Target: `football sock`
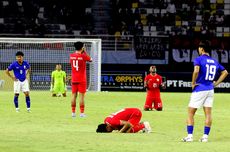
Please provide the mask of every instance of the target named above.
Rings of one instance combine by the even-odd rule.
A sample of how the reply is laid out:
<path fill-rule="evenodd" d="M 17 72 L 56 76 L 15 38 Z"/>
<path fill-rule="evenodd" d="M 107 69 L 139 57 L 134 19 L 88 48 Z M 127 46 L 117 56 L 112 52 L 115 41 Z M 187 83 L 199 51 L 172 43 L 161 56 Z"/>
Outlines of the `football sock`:
<path fill-rule="evenodd" d="M 18 108 L 18 96 L 14 96 L 14 100 L 15 108 Z"/>
<path fill-rule="evenodd" d="M 75 112 L 76 107 L 74 106 L 72 106 L 72 113 L 76 113 Z"/>
<path fill-rule="evenodd" d="M 80 104 L 80 112 L 83 113 L 84 113 L 84 104 Z"/>
<path fill-rule="evenodd" d="M 28 96 L 26 96 L 26 102 L 27 108 L 30 108 L 30 97 Z"/>
<path fill-rule="evenodd" d="M 205 135 L 209 135 L 210 129 L 210 127 L 206 126 L 204 128 L 204 133 Z"/>
<path fill-rule="evenodd" d="M 194 126 L 190 125 L 187 126 L 187 130 L 188 136 L 189 134 L 192 135 L 193 134 L 193 130 Z"/>

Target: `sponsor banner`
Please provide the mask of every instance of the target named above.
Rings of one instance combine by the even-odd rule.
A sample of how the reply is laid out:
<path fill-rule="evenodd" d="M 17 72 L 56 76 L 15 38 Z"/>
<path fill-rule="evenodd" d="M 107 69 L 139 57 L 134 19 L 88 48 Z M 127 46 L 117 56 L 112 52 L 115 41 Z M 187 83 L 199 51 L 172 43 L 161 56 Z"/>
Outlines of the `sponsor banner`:
<path fill-rule="evenodd" d="M 166 90 L 162 90 L 162 91 L 173 92 L 192 92 L 191 88 L 191 84 L 192 72 L 191 73 L 187 72 L 189 73 L 163 73 L 162 75 L 166 77 L 166 86 L 167 86 Z M 225 81 L 220 84 L 215 88 L 215 92 L 229 92 L 230 90 L 230 79 L 229 77 L 225 79 Z"/>
<path fill-rule="evenodd" d="M 104 72 L 106 73 L 102 73 L 101 78 L 101 90 L 104 91 L 137 91 L 144 90 L 144 71 L 143 73 L 139 73 L 115 72 Z"/>
<path fill-rule="evenodd" d="M 165 59 L 166 56 L 165 53 L 166 52 L 169 50 L 169 38 L 167 37 L 158 37 L 140 36 L 136 36 L 134 40 L 135 49 L 136 53 L 136 58 L 139 59 Z"/>
<path fill-rule="evenodd" d="M 51 81 L 51 75 L 47 75 L 47 73 L 32 73 L 31 77 L 31 81 L 30 85 L 31 89 L 36 90 L 48 90 L 50 89 Z"/>

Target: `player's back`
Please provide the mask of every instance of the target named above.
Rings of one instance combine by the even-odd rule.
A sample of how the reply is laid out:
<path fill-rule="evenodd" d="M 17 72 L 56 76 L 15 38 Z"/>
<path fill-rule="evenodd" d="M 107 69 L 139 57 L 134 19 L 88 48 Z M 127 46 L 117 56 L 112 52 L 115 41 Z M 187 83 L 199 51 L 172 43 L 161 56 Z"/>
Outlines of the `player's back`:
<path fill-rule="evenodd" d="M 87 54 L 83 53 L 72 53 L 74 54 L 70 54 L 70 60 L 72 72 L 72 81 L 73 83 L 86 82 L 86 61 L 90 61 L 90 57 Z"/>
<path fill-rule="evenodd" d="M 212 90 L 214 88 L 213 83 L 214 80 L 216 76 L 217 72 L 224 70 L 224 67 L 219 64 L 216 60 L 207 55 L 202 55 L 198 57 L 194 60 L 194 66 L 199 66 L 200 68 L 198 76 L 196 82 L 196 84 L 198 84 L 193 91 L 197 91 Z"/>

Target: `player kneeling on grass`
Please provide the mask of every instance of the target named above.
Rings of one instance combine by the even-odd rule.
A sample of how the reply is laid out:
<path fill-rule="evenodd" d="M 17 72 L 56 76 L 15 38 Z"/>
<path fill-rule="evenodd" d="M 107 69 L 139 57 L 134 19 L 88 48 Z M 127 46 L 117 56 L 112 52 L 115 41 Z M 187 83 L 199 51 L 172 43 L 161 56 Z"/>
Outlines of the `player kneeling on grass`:
<path fill-rule="evenodd" d="M 137 108 L 126 108 L 117 112 L 110 115 L 111 116 L 106 117 L 103 124 L 99 124 L 97 129 L 96 132 L 99 133 L 108 133 L 113 131 L 114 130 L 118 130 L 120 134 L 121 133 L 135 133 L 141 131 L 142 131 L 145 133 L 149 133 L 151 132 L 151 128 L 149 122 L 140 122 L 142 116 L 142 112 Z"/>
<path fill-rule="evenodd" d="M 30 102 L 29 89 L 29 85 L 28 81 L 26 77 L 30 72 L 30 66 L 27 61 L 23 61 L 23 56 L 24 56 L 23 52 L 20 52 L 20 51 L 16 53 L 16 60 L 18 60 L 14 62 L 6 69 L 6 73 L 14 82 L 14 91 L 15 95 L 14 98 L 14 102 L 16 110 L 16 112 L 19 112 L 18 97 L 21 90 L 25 95 L 27 107 L 27 111 L 30 112 Z M 14 76 L 11 75 L 9 71 L 10 71 L 13 70 L 14 74 Z"/>
<path fill-rule="evenodd" d="M 66 97 L 66 72 L 61 70 L 63 69 L 62 68 L 60 64 L 57 64 L 56 66 L 56 70 L 52 72 L 51 77 L 51 86 L 52 96 L 54 97 L 61 96 L 61 93 L 63 97 Z"/>
<path fill-rule="evenodd" d="M 150 66 L 149 70 L 150 74 L 148 74 L 145 78 L 144 83 L 144 87 L 145 87 L 147 91 L 146 100 L 144 107 L 144 110 L 147 111 L 151 110 L 153 109 L 152 105 L 154 102 L 154 109 L 158 110 L 156 111 L 161 111 L 163 110 L 162 101 L 160 95 L 160 88 L 166 89 L 166 86 L 164 82 L 162 82 L 162 77 L 158 74 L 156 72 L 156 66 Z"/>

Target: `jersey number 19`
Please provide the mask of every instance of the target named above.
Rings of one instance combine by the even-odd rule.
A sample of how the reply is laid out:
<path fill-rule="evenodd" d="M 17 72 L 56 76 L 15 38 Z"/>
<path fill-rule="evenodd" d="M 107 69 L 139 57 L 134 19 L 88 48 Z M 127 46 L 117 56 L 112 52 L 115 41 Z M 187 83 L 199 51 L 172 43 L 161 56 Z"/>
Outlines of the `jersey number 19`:
<path fill-rule="evenodd" d="M 210 65 L 206 64 L 206 73 L 205 80 L 210 80 L 211 81 L 215 78 L 216 70 L 216 66 L 214 65 Z"/>

